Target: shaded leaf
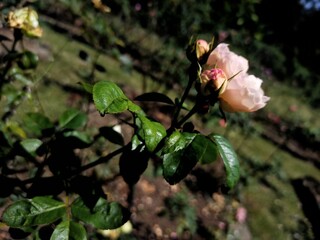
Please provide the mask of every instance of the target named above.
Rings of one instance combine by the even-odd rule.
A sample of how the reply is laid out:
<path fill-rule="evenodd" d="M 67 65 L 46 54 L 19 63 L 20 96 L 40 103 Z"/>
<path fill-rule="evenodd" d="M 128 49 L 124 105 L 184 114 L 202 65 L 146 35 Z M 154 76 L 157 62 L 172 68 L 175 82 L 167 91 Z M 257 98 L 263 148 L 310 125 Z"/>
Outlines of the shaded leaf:
<path fill-rule="evenodd" d="M 218 135 L 210 135 L 210 136 L 217 145 L 220 155 L 224 163 L 226 170 L 227 179 L 226 180 L 227 186 L 232 189 L 236 184 L 238 181 L 240 177 L 240 168 L 238 159 L 236 154 L 232 146 L 228 140 L 222 136 Z"/>
<path fill-rule="evenodd" d="M 126 148 L 126 149 L 120 157 L 119 166 L 121 175 L 127 184 L 132 185 L 138 182 L 142 174 L 146 169 L 148 165 L 148 161 L 150 156 L 148 152 L 146 151 L 142 151 L 140 145 L 140 148 L 136 148 L 135 150 L 131 150 L 130 148 Z"/>
<path fill-rule="evenodd" d="M 64 221 L 59 224 L 56 227 L 52 235 L 51 236 L 50 240 L 74 240 L 72 239 L 79 240 L 85 240 L 87 239 L 86 232 L 85 228 L 80 224 L 72 221 Z"/>
<path fill-rule="evenodd" d="M 51 177 L 46 177 L 36 178 L 28 189 L 27 193 L 27 197 L 30 198 L 38 196 L 47 196 L 51 195 L 52 196 L 56 196 L 60 194 L 65 188 L 64 182 L 63 181 L 60 177 L 54 176 L 49 176 Z"/>
<path fill-rule="evenodd" d="M 78 175 L 73 178 L 70 182 L 70 190 L 77 194 L 81 196 L 81 200 L 84 202 L 87 207 L 91 209 L 95 206 L 97 202 L 100 197 L 105 197 L 106 195 L 103 190 L 102 187 L 101 182 L 97 181 L 96 177 L 92 176 L 91 177 Z"/>
<path fill-rule="evenodd" d="M 53 124 L 49 119 L 49 118 L 40 113 L 27 113 L 25 118 L 23 119 L 25 128 L 32 133 L 37 135 L 37 136 L 41 135 L 43 131 L 50 129 L 51 129 L 55 126 Z"/>
<path fill-rule="evenodd" d="M 76 145 L 80 148 L 87 147 L 93 141 L 92 137 L 88 133 L 75 130 L 71 131 L 68 131 L 63 133 L 64 138 L 65 137 L 72 138 L 73 142 L 74 141 L 78 143 L 74 145 Z"/>
<path fill-rule="evenodd" d="M 121 145 L 122 146 L 124 145 L 124 141 L 123 137 L 119 132 L 115 131 L 113 127 L 101 127 L 99 130 L 100 134 L 105 138 L 111 142 L 115 144 Z"/>
<path fill-rule="evenodd" d="M 66 111 L 60 116 L 59 121 L 59 126 L 60 128 L 75 129 L 79 128 L 84 127 L 87 122 L 87 115 L 84 113 L 75 109 L 69 109 Z"/>
<path fill-rule="evenodd" d="M 93 87 L 93 99 L 96 107 L 101 114 L 112 113 L 120 113 L 128 109 L 128 105 L 129 99 L 125 96 L 123 92 L 115 83 L 107 81 L 98 81 Z"/>
<path fill-rule="evenodd" d="M 9 231 L 9 233 L 11 237 L 11 238 L 16 239 L 27 239 L 28 237 L 31 233 L 33 229 L 30 229 L 30 231 L 26 231 L 23 229 L 18 228 L 14 228 L 10 227 L 8 233 Z"/>
<path fill-rule="evenodd" d="M 129 211 L 116 202 L 110 202 L 100 197 L 95 206 L 91 209 L 87 207 L 82 199 L 78 197 L 72 204 L 71 206 L 72 216 L 84 222 L 92 225 L 97 228 L 102 229 L 114 229 L 119 227 L 123 225 L 129 218 Z"/>
<path fill-rule="evenodd" d="M 3 171 L 2 174 L 0 176 L 0 198 L 5 198 L 12 194 L 15 187 L 15 186 L 19 184 L 19 180 L 13 178 L 9 178 L 3 175 Z"/>
<path fill-rule="evenodd" d="M 136 97 L 135 100 L 140 101 L 152 101 L 164 103 L 171 104 L 169 105 L 174 105 L 174 102 L 166 95 L 159 93 L 155 92 L 151 92 L 149 93 L 145 93 L 141 95 Z"/>
<path fill-rule="evenodd" d="M 14 203 L 7 208 L 5 210 L 2 217 L 4 222 L 11 227 L 15 227 L 19 228 L 24 227 L 34 226 L 42 224 L 47 224 L 51 223 L 60 218 L 66 214 L 66 207 L 64 203 L 59 201 L 54 200 L 49 197 L 34 197 L 36 198 L 20 200 Z"/>
<path fill-rule="evenodd" d="M 86 92 L 92 94 L 93 90 L 93 85 L 89 83 L 83 82 L 79 82 L 79 83 L 83 88 Z"/>

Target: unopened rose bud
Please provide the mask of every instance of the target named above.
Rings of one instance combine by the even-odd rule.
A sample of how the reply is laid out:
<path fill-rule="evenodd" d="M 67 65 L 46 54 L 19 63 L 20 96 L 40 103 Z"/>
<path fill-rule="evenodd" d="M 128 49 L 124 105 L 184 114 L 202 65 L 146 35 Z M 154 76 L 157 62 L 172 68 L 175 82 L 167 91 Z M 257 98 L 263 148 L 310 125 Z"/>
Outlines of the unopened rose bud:
<path fill-rule="evenodd" d="M 200 60 L 203 56 L 204 55 L 207 53 L 208 53 L 209 49 L 209 45 L 205 40 L 199 39 L 201 40 L 197 40 L 196 45 L 196 55 L 198 60 Z"/>
<path fill-rule="evenodd" d="M 200 75 L 201 89 L 202 94 L 206 96 L 218 91 L 218 95 L 222 94 L 225 91 L 228 81 L 226 74 L 221 69 L 217 68 L 213 68 L 209 70 L 206 70 Z"/>
<path fill-rule="evenodd" d="M 198 63 L 201 65 L 205 64 L 209 55 L 212 50 L 211 45 L 212 47 L 212 43 L 213 42 L 209 43 L 206 41 L 201 39 L 195 40 L 193 37 L 190 41 L 186 51 L 188 59 L 192 62 L 195 63 L 197 62 Z"/>

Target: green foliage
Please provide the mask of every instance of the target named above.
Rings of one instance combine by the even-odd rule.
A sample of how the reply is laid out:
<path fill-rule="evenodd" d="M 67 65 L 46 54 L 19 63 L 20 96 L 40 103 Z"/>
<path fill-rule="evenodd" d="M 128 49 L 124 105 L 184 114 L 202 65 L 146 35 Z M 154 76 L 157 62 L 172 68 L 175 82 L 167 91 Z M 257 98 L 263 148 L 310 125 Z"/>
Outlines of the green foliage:
<path fill-rule="evenodd" d="M 208 138 L 202 135 L 195 133 L 191 133 L 174 131 L 167 139 L 161 153 L 163 157 L 163 174 L 166 180 L 171 184 L 177 183 L 186 177 L 198 161 L 203 164 L 213 163 L 217 158 L 217 148 L 215 144 Z"/>
<path fill-rule="evenodd" d="M 24 125 L 26 130 L 35 136 L 40 136 L 47 130 L 52 129 L 54 128 L 54 124 L 51 122 L 49 118 L 40 113 L 35 112 L 31 112 L 26 114 L 23 120 L 23 125 Z"/>
<path fill-rule="evenodd" d="M 128 109 L 129 107 L 129 100 L 124 94 L 122 91 L 115 83 L 107 81 L 100 81 L 93 86 L 93 99 L 96 106 L 98 110 L 102 115 L 108 113 L 112 114 L 113 113 L 120 113 Z"/>
<path fill-rule="evenodd" d="M 97 202 L 93 207 L 94 208 L 89 208 L 82 199 L 78 198 L 74 202 L 71 207 L 72 215 L 76 218 L 86 223 L 90 224 L 99 229 L 113 229 L 117 228 L 121 226 L 128 221 L 129 214 L 127 209 L 123 208 L 119 203 L 115 202 L 109 202 L 104 199 L 99 198 Z"/>
<path fill-rule="evenodd" d="M 240 6 L 231 4 L 206 1 L 200 3 L 190 0 L 173 2 L 165 1 L 142 6 L 141 12 L 132 13 L 134 2 L 126 1 L 122 3 L 115 1 L 114 6 L 128 7 L 121 12 L 125 18 L 137 18 L 151 30 L 155 28 L 163 36 L 176 35 L 177 39 L 162 41 L 167 47 L 151 45 L 151 35 L 146 31 L 143 36 L 149 40 L 145 42 L 135 39 L 135 44 L 130 44 L 132 39 L 139 34 L 134 34 L 126 39 L 119 40 L 117 35 L 110 26 L 118 24 L 110 16 L 110 21 L 105 21 L 97 11 L 89 8 L 89 2 L 69 1 L 58 1 L 62 10 L 70 9 L 68 17 L 79 17 L 86 30 L 84 36 L 85 40 L 100 50 L 108 43 L 112 49 L 112 55 L 117 57 L 126 71 L 130 72 L 134 67 L 143 73 L 150 72 L 151 77 L 170 87 L 177 83 L 189 83 L 180 99 L 179 95 L 174 102 L 167 94 L 151 91 L 132 99 L 114 82 L 109 73 L 111 68 L 84 50 L 75 51 L 79 61 L 89 70 L 84 74 L 79 74 L 81 89 L 74 89 L 81 94 L 80 107 L 69 107 L 51 120 L 46 114 L 31 110 L 17 121 L 12 119 L 25 99 L 31 99 L 38 80 L 34 75 L 40 63 L 36 54 L 28 50 L 18 51 L 15 46 L 24 36 L 15 36 L 0 66 L 1 74 L 0 90 L 3 109 L 0 136 L 1 181 L 3 180 L 5 187 L 2 193 L 5 198 L 11 194 L 23 199 L 12 204 L 3 212 L 2 221 L 9 226 L 31 232 L 37 236 L 42 225 L 52 225 L 54 229 L 50 239 L 87 239 L 87 232 L 91 229 L 117 229 L 130 219 L 130 211 L 117 202 L 107 201 L 102 185 L 107 183 L 107 176 L 96 174 L 95 170 L 106 164 L 109 172 L 109 160 L 119 158 L 119 173 L 115 173 L 114 178 L 120 175 L 133 191 L 135 185 L 146 170 L 151 159 L 156 167 L 161 167 L 164 179 L 170 184 L 176 184 L 186 179 L 198 163 L 200 168 L 213 163 L 221 157 L 225 170 L 224 183 L 229 189 L 235 188 L 240 178 L 240 168 L 238 158 L 229 141 L 222 136 L 215 133 L 205 135 L 190 123 L 194 114 L 200 111 L 199 106 L 188 99 L 198 99 L 192 87 L 198 72 L 193 72 L 192 62 L 189 71 L 189 78 L 185 76 L 186 60 L 182 52 L 191 32 L 197 34 L 205 28 L 217 27 L 215 31 L 224 29 L 222 24 L 214 22 L 226 18 L 216 9 L 212 7 L 213 3 L 219 5 L 231 16 L 224 20 L 236 29 L 250 27 L 255 39 L 263 38 L 263 32 L 258 23 L 258 16 L 255 12 L 256 7 L 261 1 L 241 1 Z M 183 194 L 178 194 L 167 202 L 167 208 L 181 219 L 178 234 L 188 229 L 193 235 L 197 230 L 197 213 Z M 264 54 L 264 59 L 257 60 L 281 73 L 286 58 L 275 48 L 254 42 L 254 59 Z M 104 123 L 99 129 L 88 124 L 91 100 L 102 117 L 109 115 L 118 123 Z M 145 108 L 151 102 L 156 105 L 168 107 L 168 115 L 171 119 L 166 124 L 154 116 L 149 115 Z M 243 40 L 249 32 L 243 32 L 238 37 L 233 36 L 233 41 L 238 42 L 238 47 L 247 45 Z M 239 124 L 245 125 L 248 119 L 244 116 L 230 118 Z M 129 131 L 124 134 L 119 130 L 118 126 L 132 127 L 132 136 L 127 136 Z M 128 57 L 119 53 L 131 45 L 132 56 Z M 15 175 L 24 170 L 28 179 L 22 181 Z M 142 60 L 136 66 L 131 57 L 135 54 Z M 118 35 L 124 34 L 131 26 L 127 25 L 119 30 Z M 62 193 L 68 196 L 65 202 L 58 200 Z M 307 76 L 307 72 L 301 70 L 296 72 L 300 76 Z M 102 74 L 104 80 L 98 80 L 95 74 Z M 155 9 L 159 10 L 156 15 L 149 14 Z M 91 168 L 96 168 L 92 172 L 82 173 Z M 43 112 L 51 111 L 51 108 L 43 108 Z M 0 37 L 1 42 L 11 40 Z M 214 95 L 213 103 L 219 101 Z M 128 205 L 133 204 L 128 196 Z M 85 16 L 78 16 L 82 10 Z M 70 203 L 68 199 L 77 199 Z M 25 169 L 18 168 L 25 164 Z M 38 6 L 46 4 L 38 2 Z"/>
<path fill-rule="evenodd" d="M 62 114 L 59 119 L 59 128 L 62 129 L 76 129 L 84 127 L 87 122 L 87 115 L 75 109 L 69 109 Z"/>
<path fill-rule="evenodd" d="M 26 199 L 18 201 L 14 203 L 6 209 L 2 216 L 3 220 L 8 226 L 13 227 L 19 228 L 35 226 L 43 224 L 48 224 L 53 222 L 62 217 L 66 214 L 66 205 L 62 202 L 54 200 L 48 197 L 36 197 L 32 199 Z"/>
<path fill-rule="evenodd" d="M 239 180 L 240 176 L 239 162 L 237 156 L 230 143 L 227 139 L 222 136 L 218 135 L 211 135 L 210 137 L 212 138 L 217 145 L 217 147 L 219 150 L 220 155 L 224 163 L 226 169 L 227 179 L 227 185 L 229 188 L 233 188 Z"/>
<path fill-rule="evenodd" d="M 38 139 L 25 139 L 20 142 L 21 146 L 29 153 L 34 156 L 36 156 L 36 152 L 38 148 L 42 145 L 42 141 Z"/>
<path fill-rule="evenodd" d="M 160 123 L 153 121 L 150 120 L 142 114 L 138 113 L 136 119 L 136 126 L 138 127 L 137 134 L 138 138 L 143 140 L 145 142 L 147 149 L 151 152 L 153 152 L 161 141 L 166 135 L 166 131 L 163 125 Z"/>
<path fill-rule="evenodd" d="M 85 240 L 87 239 L 86 232 L 85 228 L 80 224 L 72 221 L 64 221 L 59 224 L 56 227 L 51 236 L 50 240 L 65 240 L 74 239 Z"/>

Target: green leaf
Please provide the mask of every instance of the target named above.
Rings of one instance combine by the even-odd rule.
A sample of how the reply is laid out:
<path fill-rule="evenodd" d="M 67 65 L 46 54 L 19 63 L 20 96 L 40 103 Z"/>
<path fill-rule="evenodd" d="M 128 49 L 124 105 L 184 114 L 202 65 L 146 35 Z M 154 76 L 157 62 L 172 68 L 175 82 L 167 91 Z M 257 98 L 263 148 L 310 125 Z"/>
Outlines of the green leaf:
<path fill-rule="evenodd" d="M 79 83 L 83 88 L 86 92 L 92 94 L 93 90 L 93 85 L 89 83 L 83 82 L 79 82 Z"/>
<path fill-rule="evenodd" d="M 197 135 L 198 134 L 184 132 L 174 131 L 166 140 L 165 145 L 162 150 L 162 153 L 163 155 L 173 153 L 171 152 L 176 152 L 183 149 L 190 144 Z"/>
<path fill-rule="evenodd" d="M 141 107 L 137 105 L 130 101 L 128 103 L 128 110 L 134 113 L 145 115 L 145 114 L 141 108 L 139 108 Z"/>
<path fill-rule="evenodd" d="M 17 136 L 19 136 L 21 138 L 26 138 L 27 136 L 26 132 L 21 127 L 19 123 L 14 121 L 7 121 L 6 123 L 6 127 L 14 134 Z"/>
<path fill-rule="evenodd" d="M 151 92 L 149 93 L 145 93 L 141 95 L 136 97 L 135 100 L 138 101 L 152 101 L 164 103 L 172 105 L 174 105 L 174 102 L 166 95 L 156 92 Z"/>
<path fill-rule="evenodd" d="M 59 126 L 60 128 L 75 129 L 79 128 L 84 127 L 87 122 L 87 118 L 86 114 L 82 112 L 75 109 L 69 109 L 66 111 L 60 116 L 59 121 Z"/>
<path fill-rule="evenodd" d="M 71 205 L 72 216 L 84 222 L 92 225 L 97 228 L 102 229 L 114 229 L 119 227 L 123 225 L 129 218 L 129 211 L 116 202 L 110 202 L 100 197 L 95 206 L 91 209 L 87 207 L 84 201 L 80 198 L 77 198 Z"/>
<path fill-rule="evenodd" d="M 43 130 L 50 129 L 54 127 L 53 123 L 49 120 L 49 118 L 40 113 L 27 113 L 25 118 L 23 119 L 24 121 L 24 127 L 30 132 L 39 136 L 41 135 Z"/>
<path fill-rule="evenodd" d="M 86 235 L 86 231 L 84 227 L 80 224 L 72 221 L 63 221 L 56 227 L 51 236 L 50 240 L 74 240 L 72 239 L 79 240 L 85 240 L 87 239 Z"/>
<path fill-rule="evenodd" d="M 192 169 L 196 164 L 198 160 L 194 155 L 190 154 L 193 148 L 189 148 L 190 145 L 197 135 L 198 134 L 185 132 L 181 133 L 177 131 L 172 133 L 170 137 L 166 140 L 165 145 L 162 150 L 161 154 L 163 157 L 163 175 L 166 180 L 169 184 L 173 184 L 177 183 L 187 176 Z"/>
<path fill-rule="evenodd" d="M 202 164 L 208 164 L 214 162 L 217 158 L 218 153 L 216 144 L 211 141 L 210 139 L 205 136 L 198 134 L 192 142 L 191 144 L 186 150 L 185 154 L 191 158 L 196 158 Z"/>
<path fill-rule="evenodd" d="M 112 113 L 120 113 L 128 109 L 128 105 L 129 99 L 125 96 L 123 92 L 115 83 L 107 81 L 98 81 L 93 87 L 93 99 L 96 107 L 101 114 Z"/>
<path fill-rule="evenodd" d="M 53 222 L 60 218 L 66 214 L 66 205 L 62 202 L 54 200 L 50 197 L 46 197 L 40 196 L 42 197 L 36 197 L 32 199 L 26 199 L 18 201 L 14 203 L 7 208 L 5 210 L 2 217 L 4 222 L 11 227 L 15 227 L 19 228 L 39 225 L 42 224 L 48 224 Z"/>
<path fill-rule="evenodd" d="M 99 129 L 100 135 L 101 135 L 108 140 L 113 143 L 116 144 L 123 146 L 124 145 L 124 141 L 123 137 L 119 132 L 115 131 L 113 127 L 102 127 Z"/>
<path fill-rule="evenodd" d="M 91 143 L 93 141 L 92 137 L 88 133 L 82 132 L 75 130 L 71 131 L 68 131 L 63 133 L 63 136 L 66 137 L 72 137 L 76 139 L 86 145 Z"/>
<path fill-rule="evenodd" d="M 138 128 L 139 128 L 137 133 L 144 141 L 149 152 L 150 151 L 151 152 L 155 150 L 157 146 L 160 142 L 166 135 L 166 130 L 163 125 L 158 122 L 152 121 L 148 119 L 148 118 L 141 114 L 137 114 L 137 121 L 136 121 Z"/>
<path fill-rule="evenodd" d="M 217 145 L 220 155 L 224 163 L 226 170 L 227 179 L 226 180 L 227 186 L 232 189 L 236 184 L 238 181 L 240 177 L 240 168 L 238 159 L 236 154 L 232 146 L 228 140 L 222 136 L 218 135 L 210 135 L 210 136 Z"/>
<path fill-rule="evenodd" d="M 42 145 L 42 141 L 38 139 L 25 139 L 20 142 L 21 145 L 24 149 L 25 150 L 30 154 L 33 156 L 36 156 L 36 150 Z"/>
<path fill-rule="evenodd" d="M 143 142 L 139 139 L 139 135 L 138 137 L 135 133 L 135 136 L 134 134 L 131 140 L 131 149 L 132 151 L 136 150 L 139 146 L 144 145 Z"/>

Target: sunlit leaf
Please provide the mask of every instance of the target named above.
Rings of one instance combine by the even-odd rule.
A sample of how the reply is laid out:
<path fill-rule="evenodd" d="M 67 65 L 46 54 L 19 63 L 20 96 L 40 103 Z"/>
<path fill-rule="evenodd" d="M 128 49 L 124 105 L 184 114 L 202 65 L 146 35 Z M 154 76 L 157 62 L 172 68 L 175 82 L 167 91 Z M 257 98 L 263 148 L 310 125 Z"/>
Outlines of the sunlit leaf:
<path fill-rule="evenodd" d="M 56 227 L 51 236 L 50 240 L 85 240 L 87 239 L 86 232 L 85 228 L 80 224 L 72 221 L 64 221 L 59 224 Z"/>
<path fill-rule="evenodd" d="M 123 92 L 115 83 L 107 81 L 98 81 L 93 87 L 93 99 L 96 107 L 101 114 L 112 113 L 120 113 L 128 109 L 128 104 L 129 100 L 125 95 Z"/>
<path fill-rule="evenodd" d="M 22 138 L 26 138 L 27 136 L 26 132 L 24 130 L 17 122 L 13 121 L 9 121 L 6 123 L 6 127 L 14 134 Z"/>
<path fill-rule="evenodd" d="M 88 208 L 82 199 L 78 197 L 72 204 L 71 206 L 72 216 L 84 222 L 92 225 L 97 228 L 102 229 L 114 229 L 119 227 L 123 225 L 129 218 L 129 211 L 116 202 L 110 202 L 100 197 L 96 204 L 92 209 Z"/>
<path fill-rule="evenodd" d="M 226 171 L 227 177 L 226 181 L 227 185 L 229 188 L 233 188 L 236 184 L 238 181 L 240 177 L 240 168 L 238 158 L 232 146 L 228 140 L 222 136 L 218 135 L 210 135 L 210 136 L 217 145 L 220 155 L 224 163 Z"/>
<path fill-rule="evenodd" d="M 20 142 L 20 143 L 24 150 L 25 150 L 30 154 L 33 156 L 36 156 L 36 150 L 42 145 L 42 141 L 38 139 L 25 139 Z"/>
<path fill-rule="evenodd" d="M 170 184 L 174 184 L 180 181 L 187 176 L 194 166 L 199 162 L 203 164 L 211 163 L 217 159 L 217 148 L 215 144 L 207 137 L 197 133 L 179 132 L 177 131 L 172 133 L 170 137 L 166 141 L 161 153 L 163 157 L 163 173 L 164 177 Z"/>
<path fill-rule="evenodd" d="M 138 130 L 138 134 L 144 141 L 148 150 L 152 152 L 153 151 L 155 150 L 157 146 L 160 142 L 166 135 L 166 131 L 163 125 L 158 122 L 152 121 L 143 115 L 139 114 L 137 114 L 137 125 L 139 129 Z"/>
<path fill-rule="evenodd" d="M 131 140 L 131 150 L 136 150 L 139 146 L 143 145 L 143 143 L 139 138 L 139 136 L 135 134 L 135 136 L 134 134 Z"/>
<path fill-rule="evenodd" d="M 191 150 L 190 148 L 188 151 L 188 148 L 194 139 L 198 135 L 191 133 L 181 133 L 177 131 L 172 133 L 170 137 L 166 140 L 164 148 L 162 150 L 161 154 L 163 157 L 163 175 L 167 182 L 171 184 L 177 183 L 187 176 L 196 164 L 198 159 L 192 156 L 188 156 Z"/>
<path fill-rule="evenodd" d="M 66 205 L 62 202 L 53 199 L 49 197 L 36 197 L 31 199 L 26 199 L 15 202 L 7 208 L 5 210 L 2 217 L 3 221 L 10 227 L 19 227 L 17 228 L 23 227 L 34 226 L 42 224 L 47 224 L 51 223 L 60 218 L 66 214 Z"/>

